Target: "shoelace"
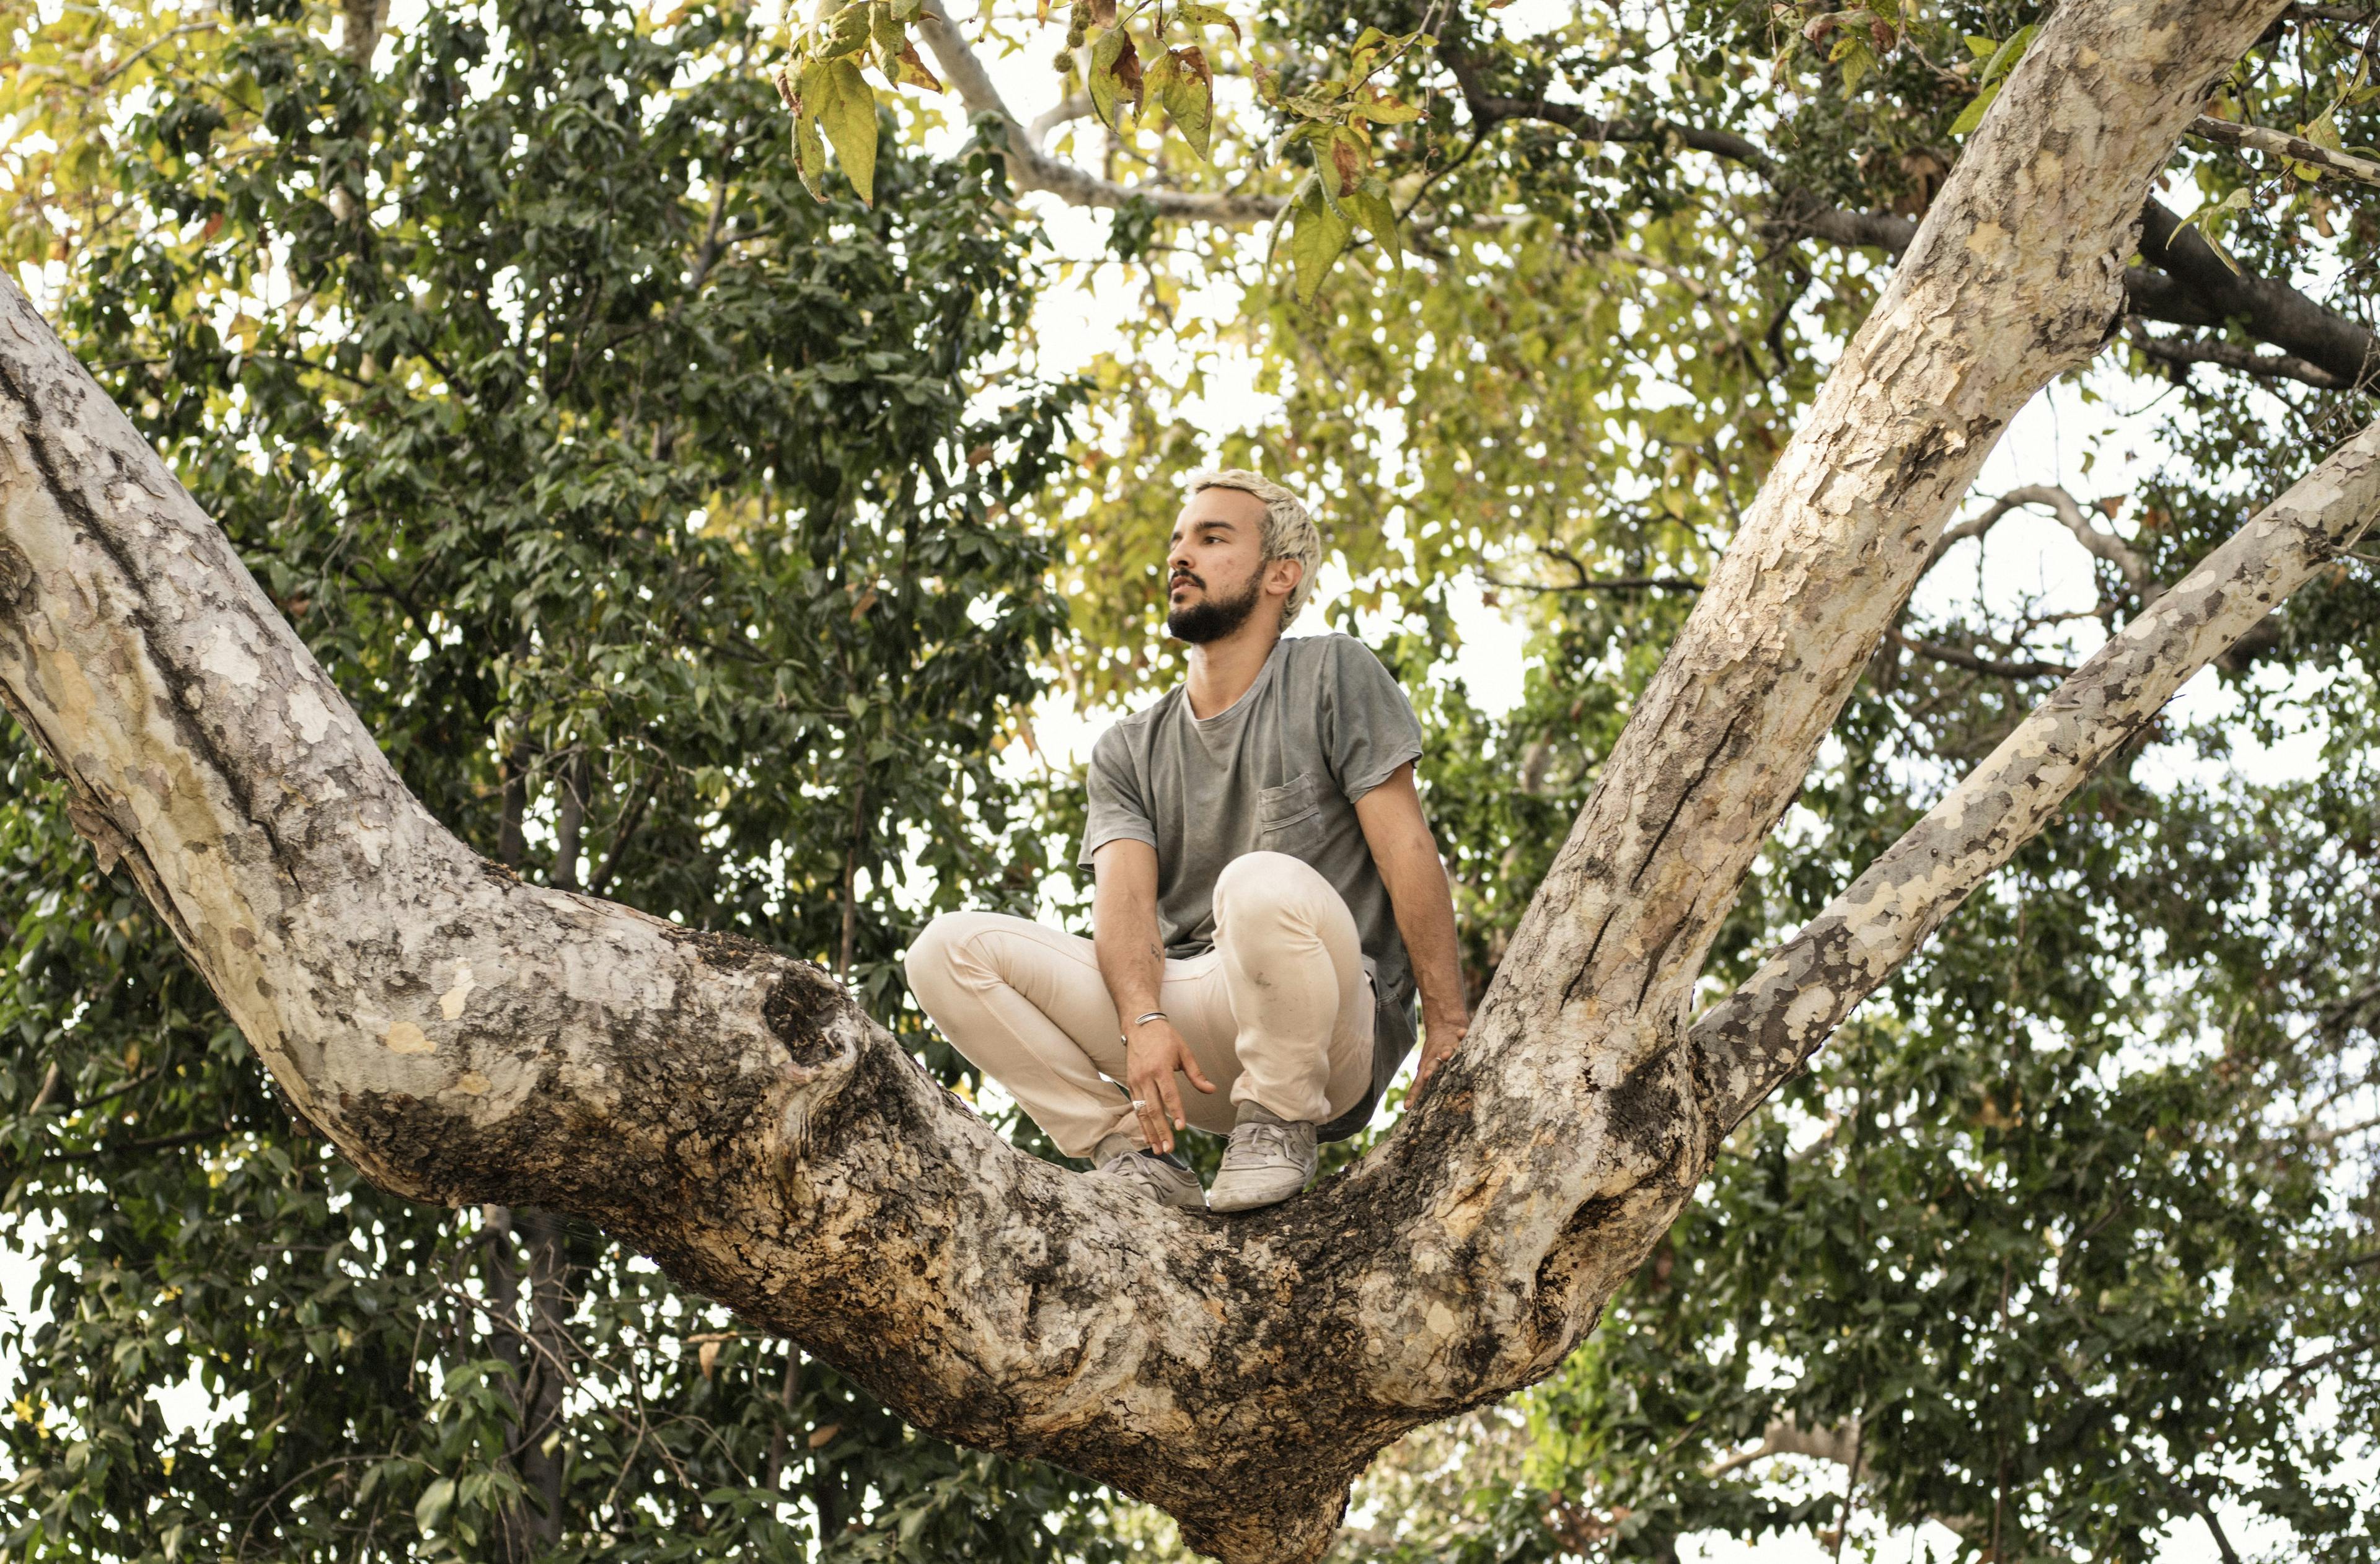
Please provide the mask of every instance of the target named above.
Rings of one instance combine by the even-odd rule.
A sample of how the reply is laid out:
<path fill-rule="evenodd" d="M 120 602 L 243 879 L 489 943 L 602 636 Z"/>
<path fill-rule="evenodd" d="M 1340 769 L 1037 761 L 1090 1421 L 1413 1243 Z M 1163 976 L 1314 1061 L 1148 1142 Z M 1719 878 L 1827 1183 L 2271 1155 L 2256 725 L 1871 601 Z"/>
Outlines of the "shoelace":
<path fill-rule="evenodd" d="M 1100 1165 L 1101 1173 L 1129 1177 L 1137 1177 L 1148 1182 L 1169 1185 L 1173 1182 L 1162 1175 L 1178 1171 L 1160 1158 L 1148 1156 L 1137 1150 L 1122 1153 Z"/>
<path fill-rule="evenodd" d="M 1293 1163 L 1298 1160 L 1292 1131 L 1288 1126 L 1259 1121 L 1251 1121 L 1235 1127 L 1231 1150 L 1236 1152 L 1245 1147 L 1248 1152 L 1266 1154 L 1272 1158 Z"/>

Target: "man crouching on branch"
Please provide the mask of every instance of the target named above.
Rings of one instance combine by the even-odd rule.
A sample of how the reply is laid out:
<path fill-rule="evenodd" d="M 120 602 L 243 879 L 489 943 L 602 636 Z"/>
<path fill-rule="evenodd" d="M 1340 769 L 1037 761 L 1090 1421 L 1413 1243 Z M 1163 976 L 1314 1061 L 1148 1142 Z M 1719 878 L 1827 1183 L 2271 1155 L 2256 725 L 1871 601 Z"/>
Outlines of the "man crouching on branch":
<path fill-rule="evenodd" d="M 1169 541 L 1169 632 L 1189 644 L 1186 683 L 1104 733 L 1092 756 L 1082 863 L 1095 868 L 1094 940 L 980 911 L 944 915 L 930 923 L 905 960 L 912 990 L 954 1048 L 1016 1098 L 1061 1149 L 1175 1207 L 1241 1211 L 1275 1204 L 1300 1191 L 1317 1170 L 1317 1144 L 1360 1132 L 1414 1038 L 1412 1009 L 1417 977 L 1427 1039 L 1415 1078 L 1417 1094 L 1467 1029 L 1449 886 L 1414 782 L 1422 734 L 1402 689 L 1365 645 L 1342 634 L 1284 639 L 1282 633 L 1311 596 L 1322 550 L 1318 529 L 1293 494 L 1255 473 L 1233 469 L 1197 475 Z M 1211 1194 L 1174 1149 L 1175 1132 L 1192 1126 L 1230 1137 Z"/>

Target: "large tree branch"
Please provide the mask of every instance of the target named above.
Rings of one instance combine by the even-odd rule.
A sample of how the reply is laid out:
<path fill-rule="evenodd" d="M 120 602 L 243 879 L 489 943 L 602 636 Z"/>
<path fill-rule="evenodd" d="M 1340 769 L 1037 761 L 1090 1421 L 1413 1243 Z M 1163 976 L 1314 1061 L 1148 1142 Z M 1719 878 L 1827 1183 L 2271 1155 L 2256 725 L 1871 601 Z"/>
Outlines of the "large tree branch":
<path fill-rule="evenodd" d="M 1695 1022 L 1692 1037 L 1717 1076 L 1774 1083 L 1801 1062 L 1984 880 L 2043 828 L 2091 773 L 2137 734 L 2192 676 L 2257 625 L 2271 611 L 2380 519 L 2380 425 L 2370 426 L 2263 512 L 2132 621 L 2045 701 L 1990 757 L 1730 997 Z M 1722 1097 L 1714 1109 L 1730 1127 L 1752 1109 L 1759 1097 L 1739 1093 Z M 1728 1066 L 1744 1059 L 1758 1061 L 1748 1073 Z"/>
<path fill-rule="evenodd" d="M 1350 1177 L 1358 1188 L 1393 1178 L 1495 1206 L 1461 1261 L 1507 1355 L 1536 1351 L 1523 1376 L 1549 1369 L 1677 1213 L 1708 1160 L 1718 1104 L 1759 1099 L 1780 1067 L 1760 1054 L 1708 1055 L 1682 1047 L 1686 1012 L 1707 949 L 1844 700 L 1912 588 L 1937 535 L 2009 419 L 2050 379 L 2095 354 L 2122 301 L 2122 258 L 2134 249 L 2141 200 L 2214 84 L 2280 10 L 2275 2 L 2168 5 L 2146 26 L 2119 0 L 2086 0 L 2056 10 L 1954 168 L 1878 300 L 1778 461 L 1632 719 L 1509 949 L 1466 1042 L 1390 1146 Z M 1542 1140 L 1524 1147 L 1506 1135 L 1519 1123 L 1544 1125 Z M 1531 1266 L 1533 1286 L 1510 1289 L 1516 1264 Z"/>
<path fill-rule="evenodd" d="M 2173 212 L 2153 198 L 2146 204 L 2140 249 L 2144 259 L 2185 285 L 2222 320 L 2236 321 L 2252 335 L 2321 369 L 2345 385 L 2362 386 L 2380 362 L 2380 344 L 2363 325 L 2318 304 L 2282 281 L 2234 271 L 2194 227 L 2184 227 Z"/>

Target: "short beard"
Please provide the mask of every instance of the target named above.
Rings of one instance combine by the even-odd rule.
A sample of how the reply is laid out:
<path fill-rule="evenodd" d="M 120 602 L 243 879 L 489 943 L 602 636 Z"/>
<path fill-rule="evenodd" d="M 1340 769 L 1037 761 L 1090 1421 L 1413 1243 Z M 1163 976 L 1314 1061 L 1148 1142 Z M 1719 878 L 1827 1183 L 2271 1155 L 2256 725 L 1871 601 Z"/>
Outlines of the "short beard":
<path fill-rule="evenodd" d="M 1249 620 L 1262 598 L 1262 581 L 1259 576 L 1251 579 L 1244 595 L 1233 600 L 1218 601 L 1210 599 L 1171 612 L 1166 622 L 1167 630 L 1175 637 L 1194 645 L 1212 642 L 1232 636 Z"/>

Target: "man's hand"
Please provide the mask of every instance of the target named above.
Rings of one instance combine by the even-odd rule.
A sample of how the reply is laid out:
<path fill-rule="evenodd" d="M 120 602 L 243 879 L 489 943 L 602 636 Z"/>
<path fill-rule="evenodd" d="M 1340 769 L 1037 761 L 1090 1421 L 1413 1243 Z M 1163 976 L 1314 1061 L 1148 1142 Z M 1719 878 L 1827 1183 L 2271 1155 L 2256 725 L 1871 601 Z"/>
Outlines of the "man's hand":
<path fill-rule="evenodd" d="M 1187 1127 L 1174 1078 L 1177 1070 L 1199 1090 L 1211 1095 L 1217 1088 L 1204 1076 L 1183 1038 L 1168 1019 L 1160 1016 L 1127 1030 L 1126 1077 L 1135 1112 L 1151 1148 L 1162 1153 L 1173 1150 L 1173 1131 Z"/>
<path fill-rule="evenodd" d="M 1468 1016 L 1458 1012 L 1453 1016 L 1438 1019 L 1424 1019 L 1425 1041 L 1417 1061 L 1414 1085 L 1408 1095 L 1409 1105 L 1419 1101 L 1437 1069 L 1452 1054 L 1467 1034 Z"/>

